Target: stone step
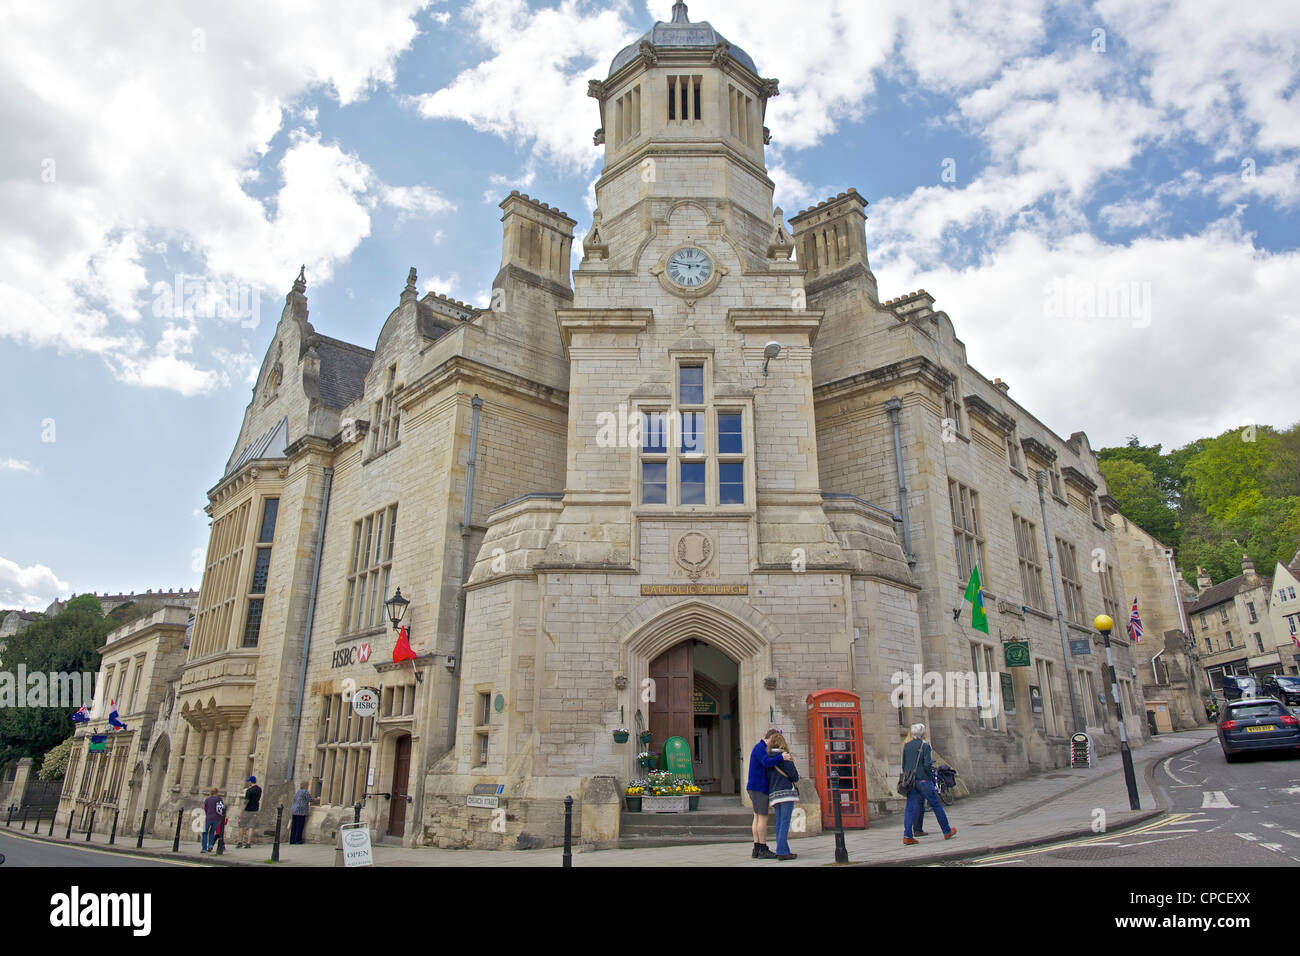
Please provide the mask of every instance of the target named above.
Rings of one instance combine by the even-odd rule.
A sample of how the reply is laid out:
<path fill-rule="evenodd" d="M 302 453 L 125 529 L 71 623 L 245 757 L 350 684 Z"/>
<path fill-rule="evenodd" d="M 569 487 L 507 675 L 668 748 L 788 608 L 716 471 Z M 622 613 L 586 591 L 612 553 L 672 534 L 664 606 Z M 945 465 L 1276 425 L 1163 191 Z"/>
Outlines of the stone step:
<path fill-rule="evenodd" d="M 695 811 L 686 813 L 633 813 L 624 811 L 621 815 L 621 824 L 623 828 L 639 828 L 644 825 L 688 826 L 728 826 L 748 829 L 752 823 L 753 816 L 749 813 Z"/>
<path fill-rule="evenodd" d="M 672 847 L 719 843 L 734 843 L 739 845 L 738 853 L 748 854 L 752 845 L 752 835 L 747 829 L 739 834 L 729 831 L 724 835 L 697 836 L 686 829 L 677 834 L 663 835 L 620 835 L 617 848 L 624 849 Z"/>

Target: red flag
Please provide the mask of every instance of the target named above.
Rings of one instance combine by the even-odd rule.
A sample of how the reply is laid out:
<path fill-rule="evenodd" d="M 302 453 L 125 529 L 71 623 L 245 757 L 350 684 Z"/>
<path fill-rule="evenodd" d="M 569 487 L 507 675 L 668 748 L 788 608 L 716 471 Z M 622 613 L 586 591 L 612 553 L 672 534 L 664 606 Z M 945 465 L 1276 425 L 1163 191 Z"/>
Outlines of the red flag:
<path fill-rule="evenodd" d="M 406 626 L 402 626 L 399 631 L 399 635 L 393 653 L 393 661 L 396 663 L 405 660 L 412 660 L 416 659 L 418 655 L 413 651 L 409 643 Z"/>

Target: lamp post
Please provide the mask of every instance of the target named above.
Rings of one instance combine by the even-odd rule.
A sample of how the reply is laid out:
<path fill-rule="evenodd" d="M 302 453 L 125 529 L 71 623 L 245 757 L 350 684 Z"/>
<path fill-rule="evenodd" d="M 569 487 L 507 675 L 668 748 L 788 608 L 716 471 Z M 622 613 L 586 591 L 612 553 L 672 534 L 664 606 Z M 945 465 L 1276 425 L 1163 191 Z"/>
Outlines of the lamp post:
<path fill-rule="evenodd" d="M 398 586 L 393 597 L 384 602 L 394 631 L 397 632 L 401 629 L 402 621 L 409 605 L 409 600 L 403 597 Z M 412 663 L 412 669 L 417 682 L 422 682 L 422 676 Z M 408 626 L 407 631 L 408 641 L 410 634 L 410 629 Z"/>
<path fill-rule="evenodd" d="M 1141 809 L 1131 754 L 1128 741 L 1123 711 L 1111 652 L 1110 633 L 1114 625 L 1113 621 L 1106 613 L 1094 617 L 1094 625 L 1103 635 L 1112 692 L 1118 719 L 1121 755 L 1131 811 Z"/>

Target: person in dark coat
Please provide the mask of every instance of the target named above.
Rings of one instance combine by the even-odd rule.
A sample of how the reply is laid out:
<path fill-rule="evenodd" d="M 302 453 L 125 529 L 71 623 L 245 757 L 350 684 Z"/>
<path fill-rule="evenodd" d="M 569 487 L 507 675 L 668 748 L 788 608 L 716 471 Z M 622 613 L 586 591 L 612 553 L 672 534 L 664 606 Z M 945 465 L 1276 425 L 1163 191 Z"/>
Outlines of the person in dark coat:
<path fill-rule="evenodd" d="M 913 828 L 923 802 L 928 802 L 946 839 L 952 839 L 957 831 L 951 826 L 939 799 L 934 783 L 934 768 L 932 758 L 932 748 L 926 740 L 926 732 L 924 723 L 916 723 L 910 728 L 912 739 L 904 745 L 902 765 L 904 770 L 915 771 L 915 784 L 907 799 L 904 822 L 905 833 L 903 843 L 908 846 L 919 843 L 913 836 Z"/>
<path fill-rule="evenodd" d="M 769 811 L 767 769 L 791 758 L 789 754 L 772 754 L 769 745 L 771 739 L 781 733 L 778 729 L 770 729 L 751 751 L 746 788 L 752 803 L 754 815 L 752 830 L 754 842 L 752 859 L 773 859 L 777 857 L 766 845 L 767 816 Z"/>
<path fill-rule="evenodd" d="M 794 808 L 799 796 L 796 785 L 799 775 L 788 744 L 783 735 L 778 733 L 770 740 L 771 754 L 782 754 L 786 759 L 768 769 L 768 802 L 774 814 L 777 841 L 776 858 L 780 860 L 792 860 L 798 857 L 791 851 L 788 842 L 788 835 Z"/>

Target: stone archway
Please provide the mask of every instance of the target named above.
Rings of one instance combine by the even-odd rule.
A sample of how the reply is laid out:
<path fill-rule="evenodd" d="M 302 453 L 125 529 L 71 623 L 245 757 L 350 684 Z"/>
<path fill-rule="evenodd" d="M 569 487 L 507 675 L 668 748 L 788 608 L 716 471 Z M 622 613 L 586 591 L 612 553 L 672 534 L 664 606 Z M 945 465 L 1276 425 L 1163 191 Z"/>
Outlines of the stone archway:
<path fill-rule="evenodd" d="M 713 646 L 738 666 L 737 709 L 740 742 L 757 741 L 770 724 L 775 695 L 766 685 L 766 678 L 772 674 L 771 648 L 779 632 L 765 617 L 748 604 L 733 599 L 673 601 L 669 598 L 657 598 L 642 605 L 620 622 L 618 633 L 622 633 L 620 655 L 622 671 L 630 680 L 622 692 L 629 719 L 639 710 L 648 719 L 648 708 L 645 699 L 652 660 L 683 641 L 698 639 Z M 641 775 L 635 764 L 635 748 L 629 748 L 627 776 Z"/>
<path fill-rule="evenodd" d="M 169 767 L 170 755 L 170 739 L 165 733 L 155 744 L 146 774 L 148 782 L 145 806 L 149 814 L 149 827 L 152 833 Z"/>

